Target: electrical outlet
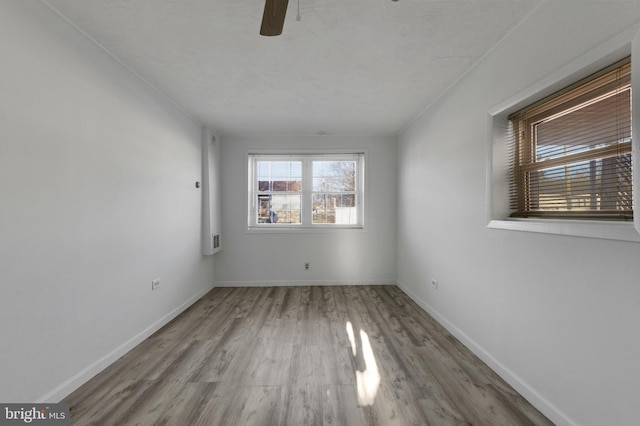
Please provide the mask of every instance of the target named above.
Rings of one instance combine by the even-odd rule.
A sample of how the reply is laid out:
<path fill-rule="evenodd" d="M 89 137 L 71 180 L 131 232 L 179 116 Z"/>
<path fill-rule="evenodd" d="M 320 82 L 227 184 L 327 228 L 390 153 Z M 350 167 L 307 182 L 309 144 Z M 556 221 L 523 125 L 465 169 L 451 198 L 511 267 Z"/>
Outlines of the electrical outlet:
<path fill-rule="evenodd" d="M 438 281 L 434 279 L 432 279 L 431 282 L 431 284 L 434 289 L 438 289 Z"/>
<path fill-rule="evenodd" d="M 309 268 L 310 264 L 307 262 L 305 262 L 304 267 L 305 270 L 309 270 Z"/>
<path fill-rule="evenodd" d="M 154 290 L 158 289 L 160 285 L 160 280 L 159 278 L 157 279 L 152 280 L 152 285 L 151 289 Z"/>

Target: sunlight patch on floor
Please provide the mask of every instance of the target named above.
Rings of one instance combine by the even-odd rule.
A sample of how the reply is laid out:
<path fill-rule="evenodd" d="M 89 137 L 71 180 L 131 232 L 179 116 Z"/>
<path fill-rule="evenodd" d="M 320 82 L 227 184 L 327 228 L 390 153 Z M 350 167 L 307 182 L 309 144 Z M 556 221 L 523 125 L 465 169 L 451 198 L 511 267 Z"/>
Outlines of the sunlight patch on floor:
<path fill-rule="evenodd" d="M 356 383 L 358 398 L 358 402 L 360 406 L 369 406 L 373 405 L 380 383 L 380 376 L 376 360 L 367 333 L 361 329 L 360 331 L 361 349 L 365 367 L 364 371 L 356 371 Z M 353 356 L 355 357 L 357 353 L 357 346 L 351 322 L 347 320 L 346 327 L 346 331 L 352 347 Z"/>

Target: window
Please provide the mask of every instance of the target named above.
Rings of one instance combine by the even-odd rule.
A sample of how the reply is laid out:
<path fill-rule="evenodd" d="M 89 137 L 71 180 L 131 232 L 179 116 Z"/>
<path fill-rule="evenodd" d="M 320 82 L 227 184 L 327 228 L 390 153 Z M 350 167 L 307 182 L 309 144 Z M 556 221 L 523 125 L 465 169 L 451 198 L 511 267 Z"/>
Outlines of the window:
<path fill-rule="evenodd" d="M 335 227 L 360 228 L 363 222 L 363 201 L 364 153 L 352 154 L 323 154 L 311 155 L 249 154 L 249 175 L 248 226 L 255 229 L 262 228 L 278 229 Z"/>
<path fill-rule="evenodd" d="M 511 217 L 541 217 L 587 219 L 633 220 L 631 145 L 631 108 L 630 57 L 619 62 L 579 82 L 509 116 L 509 124 L 512 128 L 513 139 L 508 148 L 513 162 L 510 174 L 510 199 Z"/>

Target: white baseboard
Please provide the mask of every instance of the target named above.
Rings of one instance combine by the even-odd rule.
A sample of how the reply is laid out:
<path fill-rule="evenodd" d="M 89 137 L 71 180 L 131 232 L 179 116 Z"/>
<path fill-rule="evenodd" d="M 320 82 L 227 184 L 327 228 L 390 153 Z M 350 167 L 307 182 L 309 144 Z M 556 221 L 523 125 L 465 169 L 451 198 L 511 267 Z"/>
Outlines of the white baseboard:
<path fill-rule="evenodd" d="M 215 281 L 215 287 L 272 287 L 295 286 L 342 286 L 365 285 L 396 285 L 395 280 L 290 280 L 286 281 Z"/>
<path fill-rule="evenodd" d="M 214 288 L 214 285 L 210 285 L 205 288 L 176 308 L 142 331 L 109 353 L 97 360 L 38 399 L 35 403 L 58 402 L 81 386 L 121 357 L 176 317 Z"/>
<path fill-rule="evenodd" d="M 492 355 L 436 310 L 418 296 L 407 287 L 398 282 L 397 286 L 452 334 L 484 362 L 495 372 L 529 402 L 558 426 L 577 426 L 577 423 L 572 420 L 565 414 L 533 388 L 520 377 L 501 363 Z"/>

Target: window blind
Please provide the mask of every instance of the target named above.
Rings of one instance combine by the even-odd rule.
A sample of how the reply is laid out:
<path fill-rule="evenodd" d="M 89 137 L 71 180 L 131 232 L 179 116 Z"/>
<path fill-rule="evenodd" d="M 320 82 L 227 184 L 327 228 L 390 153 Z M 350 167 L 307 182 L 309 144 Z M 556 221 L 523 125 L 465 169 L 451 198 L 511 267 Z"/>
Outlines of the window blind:
<path fill-rule="evenodd" d="M 630 57 L 609 67 L 511 115 L 509 121 L 512 136 L 508 149 L 512 162 L 510 166 L 510 205 L 512 217 L 552 217 L 561 218 L 633 220 L 631 145 L 631 110 Z"/>

